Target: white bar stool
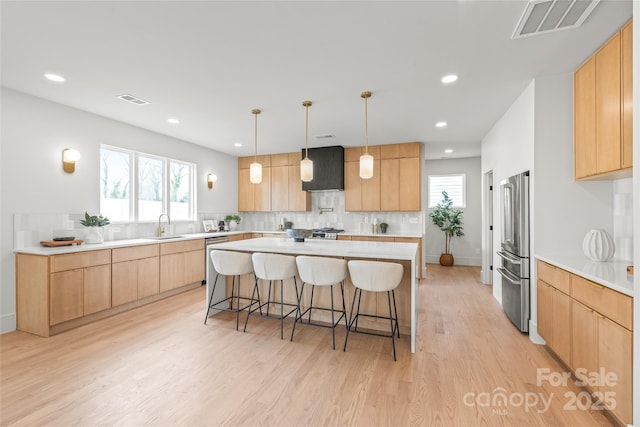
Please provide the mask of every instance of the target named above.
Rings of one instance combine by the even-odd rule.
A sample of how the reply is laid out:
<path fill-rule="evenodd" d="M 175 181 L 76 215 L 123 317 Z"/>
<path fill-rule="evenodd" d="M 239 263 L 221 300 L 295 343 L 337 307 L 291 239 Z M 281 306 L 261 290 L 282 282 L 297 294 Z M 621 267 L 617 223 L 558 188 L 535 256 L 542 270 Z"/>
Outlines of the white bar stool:
<path fill-rule="evenodd" d="M 291 336 L 291 341 L 293 341 L 297 321 L 302 322 L 302 318 L 308 311 L 309 315 L 308 324 L 316 326 L 329 327 L 329 325 L 316 323 L 311 323 L 311 315 L 312 309 L 330 311 L 331 313 L 331 324 L 333 343 L 333 348 L 335 351 L 335 327 L 343 317 L 345 320 L 345 327 L 347 327 L 347 319 L 344 295 L 344 286 L 343 282 L 347 275 L 347 262 L 343 259 L 312 256 L 298 256 L 296 259 L 298 273 L 302 281 L 301 295 L 303 294 L 305 284 L 310 284 L 312 287 L 310 303 L 309 307 L 297 317 L 295 318 Z M 314 290 L 316 286 L 329 286 L 331 294 L 331 308 L 315 307 L 313 305 Z M 333 292 L 333 284 L 340 284 L 340 289 L 342 297 L 342 310 L 338 310 L 340 316 L 336 322 L 335 315 Z"/>
<path fill-rule="evenodd" d="M 236 330 L 238 330 L 239 322 L 239 312 L 248 308 L 250 310 L 255 302 L 260 308 L 259 289 L 257 299 L 254 297 L 258 286 L 255 282 L 253 292 L 250 298 L 240 296 L 240 276 L 246 274 L 253 273 L 253 267 L 251 254 L 238 252 L 215 250 L 211 250 L 210 254 L 214 267 L 217 273 L 212 289 L 207 312 L 204 323 L 206 326 L 209 314 L 212 309 L 234 312 L 236 312 Z M 231 296 L 225 298 L 216 302 L 213 301 L 217 280 L 220 275 L 225 276 L 232 276 L 232 285 Z M 240 306 L 240 300 L 250 301 L 250 304 L 243 307 Z M 228 301 L 230 302 L 229 308 L 218 306 Z M 237 293 L 236 290 L 236 277 L 237 279 Z M 235 300 L 235 310 L 233 308 Z"/>
<path fill-rule="evenodd" d="M 351 310 L 351 316 L 348 326 L 343 351 L 346 351 L 348 336 L 355 322 L 354 332 L 366 333 L 366 334 L 390 337 L 392 341 L 394 360 L 396 362 L 395 335 L 396 331 L 399 339 L 400 335 L 394 289 L 400 284 L 403 274 L 403 265 L 391 262 L 367 261 L 348 261 L 348 267 L 352 283 L 356 288 L 353 298 Z M 360 301 L 363 290 L 371 292 L 387 292 L 389 312 L 389 317 L 365 314 L 360 314 Z M 357 331 L 357 322 L 359 316 L 386 319 L 390 319 L 390 335 L 371 332 Z M 354 316 L 354 306 L 357 298 L 358 304 L 357 309 Z M 391 300 L 393 296 L 393 310 L 392 312 Z"/>
<path fill-rule="evenodd" d="M 280 318 L 281 339 L 283 339 L 283 328 L 284 318 L 297 311 L 299 315 L 299 297 L 296 279 L 296 264 L 294 256 L 266 253 L 252 253 L 253 268 L 256 276 L 256 288 L 257 290 L 258 279 L 269 280 L 269 291 L 267 301 L 259 306 L 260 311 L 266 304 L 267 308 L 266 314 L 269 318 L 269 309 L 271 304 L 280 305 Z M 296 304 L 284 303 L 283 280 L 293 278 L 296 295 Z M 271 292 L 273 281 L 280 281 L 280 301 L 271 301 Z M 245 332 L 249 316 L 258 309 L 250 309 L 245 324 Z M 294 307 L 290 312 L 284 313 L 284 306 Z"/>

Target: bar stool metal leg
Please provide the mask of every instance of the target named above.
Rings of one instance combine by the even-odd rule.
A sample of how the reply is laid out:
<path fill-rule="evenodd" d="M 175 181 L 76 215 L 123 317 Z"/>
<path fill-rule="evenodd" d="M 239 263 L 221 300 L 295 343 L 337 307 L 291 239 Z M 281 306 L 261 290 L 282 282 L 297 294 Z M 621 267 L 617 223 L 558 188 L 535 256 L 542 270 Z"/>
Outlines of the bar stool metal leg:
<path fill-rule="evenodd" d="M 393 353 L 394 357 L 394 361 L 396 361 L 395 335 L 393 314 L 391 302 L 391 293 L 387 290 L 388 302 L 389 311 L 390 327 L 390 336 L 391 334 Z M 397 318 L 396 321 L 397 323 Z"/>
<path fill-rule="evenodd" d="M 217 273 L 215 278 L 210 297 L 209 299 L 207 312 L 205 316 L 204 323 L 206 326 L 209 315 L 211 308 L 211 302 L 213 299 L 214 294 L 217 283 L 218 277 L 221 274 Z"/>

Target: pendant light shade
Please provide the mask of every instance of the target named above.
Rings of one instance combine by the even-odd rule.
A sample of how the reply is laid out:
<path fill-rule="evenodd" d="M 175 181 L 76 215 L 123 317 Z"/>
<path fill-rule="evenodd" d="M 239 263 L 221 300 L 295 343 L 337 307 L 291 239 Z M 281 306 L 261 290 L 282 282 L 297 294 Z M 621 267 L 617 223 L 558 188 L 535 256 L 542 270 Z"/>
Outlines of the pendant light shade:
<path fill-rule="evenodd" d="M 250 164 L 250 182 L 254 184 L 260 184 L 262 181 L 262 165 L 257 162 L 257 118 L 261 111 L 260 109 L 254 109 L 250 112 L 255 115 L 255 123 L 254 127 L 255 131 L 254 154 L 254 162 Z"/>
<path fill-rule="evenodd" d="M 250 182 L 254 184 L 258 184 L 262 182 L 262 166 L 259 162 L 255 162 L 250 164 Z"/>
<path fill-rule="evenodd" d="M 367 91 L 361 93 L 361 97 L 365 100 L 365 153 L 360 156 L 360 163 L 359 174 L 360 178 L 365 179 L 369 179 L 373 177 L 374 169 L 374 161 L 373 157 L 368 152 L 368 109 L 367 100 L 371 97 L 372 93 Z"/>
<path fill-rule="evenodd" d="M 309 108 L 312 104 L 312 101 L 303 101 L 302 105 L 306 108 L 306 128 L 305 145 L 306 149 L 305 154 L 305 158 L 301 161 L 300 166 L 301 180 L 304 182 L 309 182 L 313 180 L 313 161 L 308 158 L 308 112 Z"/>
<path fill-rule="evenodd" d="M 359 174 L 360 178 L 365 179 L 369 179 L 373 177 L 374 165 L 374 159 L 372 155 L 366 153 L 360 156 L 360 163 Z"/>

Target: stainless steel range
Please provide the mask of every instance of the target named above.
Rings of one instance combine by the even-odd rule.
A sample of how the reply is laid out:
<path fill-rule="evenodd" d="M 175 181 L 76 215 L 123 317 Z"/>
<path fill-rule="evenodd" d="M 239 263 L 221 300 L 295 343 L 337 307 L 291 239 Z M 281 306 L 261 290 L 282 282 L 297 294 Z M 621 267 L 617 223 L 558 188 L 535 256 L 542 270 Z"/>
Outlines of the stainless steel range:
<path fill-rule="evenodd" d="M 318 239 L 337 240 L 338 233 L 344 232 L 344 230 L 329 227 L 324 227 L 326 228 L 314 229 L 312 232 L 312 239 Z"/>
<path fill-rule="evenodd" d="M 502 277 L 502 305 L 505 312 L 512 322 L 523 332 L 528 332 L 530 315 L 529 250 L 529 173 L 528 171 L 501 181 L 502 233 L 501 245 L 502 249 L 498 254 L 501 258 L 502 264 L 498 271 Z"/>

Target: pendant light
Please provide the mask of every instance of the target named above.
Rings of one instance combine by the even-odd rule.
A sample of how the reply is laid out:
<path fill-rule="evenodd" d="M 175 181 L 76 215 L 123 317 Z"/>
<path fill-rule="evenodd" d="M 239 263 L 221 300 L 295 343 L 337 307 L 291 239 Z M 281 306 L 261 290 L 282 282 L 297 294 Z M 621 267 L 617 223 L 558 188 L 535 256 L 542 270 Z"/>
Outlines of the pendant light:
<path fill-rule="evenodd" d="M 255 132 L 254 155 L 254 162 L 250 164 L 250 182 L 254 184 L 260 184 L 262 181 L 262 165 L 257 162 L 257 118 L 261 111 L 260 109 L 254 109 L 250 112 L 255 115 L 255 127 L 254 125 Z"/>
<path fill-rule="evenodd" d="M 361 93 L 361 97 L 365 100 L 365 153 L 360 156 L 360 165 L 359 174 L 360 178 L 365 179 L 369 179 L 373 177 L 374 161 L 373 156 L 368 153 L 368 116 L 367 99 L 373 96 L 371 92 L 366 91 Z"/>
<path fill-rule="evenodd" d="M 304 182 L 309 182 L 313 180 L 313 161 L 308 158 L 308 112 L 309 108 L 313 103 L 310 101 L 303 101 L 302 105 L 306 108 L 306 126 L 305 147 L 306 145 L 305 157 L 300 163 L 301 180 Z"/>

